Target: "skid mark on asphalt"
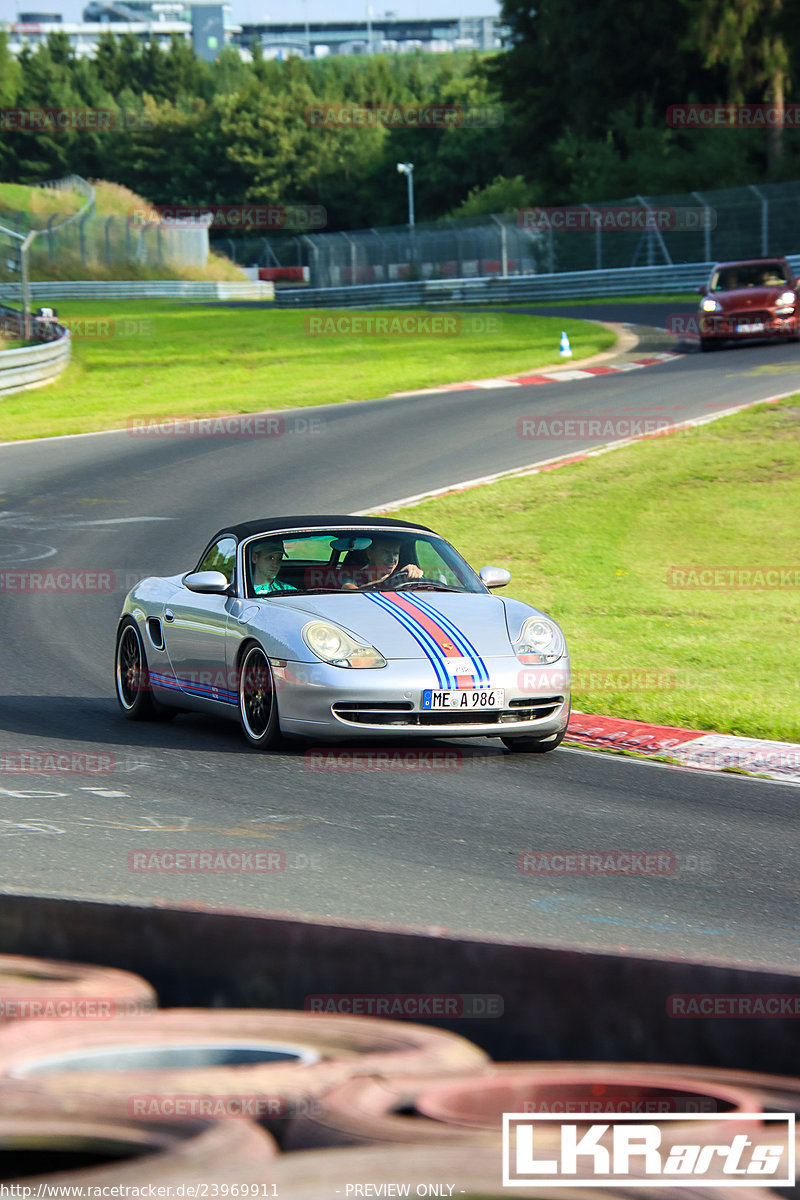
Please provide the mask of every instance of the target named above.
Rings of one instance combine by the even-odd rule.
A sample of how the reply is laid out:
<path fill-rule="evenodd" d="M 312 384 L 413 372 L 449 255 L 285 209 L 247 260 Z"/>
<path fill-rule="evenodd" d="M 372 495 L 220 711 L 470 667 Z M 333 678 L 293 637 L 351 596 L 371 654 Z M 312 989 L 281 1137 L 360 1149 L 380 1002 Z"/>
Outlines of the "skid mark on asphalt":
<path fill-rule="evenodd" d="M 158 516 L 124 516 L 102 519 L 90 519 L 74 514 L 48 516 L 44 515 L 24 513 L 12 510 L 0 513 L 0 525 L 14 528 L 31 529 L 62 529 L 82 527 L 109 527 L 112 532 L 114 526 L 121 524 L 164 522 L 178 520 L 178 517 Z"/>
<path fill-rule="evenodd" d="M 129 794 L 125 792 L 110 789 L 90 787 L 82 787 L 78 790 L 105 798 L 129 798 Z"/>
<path fill-rule="evenodd" d="M 163 818 L 146 815 L 136 819 L 124 820 L 87 815 L 72 814 L 72 819 L 77 821 L 81 827 L 120 831 L 153 833 L 180 832 L 190 833 L 202 832 L 234 837 L 271 838 L 275 832 L 297 830 L 314 818 L 284 817 L 271 821 L 257 820 L 236 826 L 226 827 L 197 823 L 192 817 L 167 814 Z"/>
<path fill-rule="evenodd" d="M 47 799 L 66 798 L 68 793 L 59 791 L 38 789 L 7 789 L 0 786 L 0 794 L 15 799 Z"/>
<path fill-rule="evenodd" d="M 4 539 L 0 539 L 0 564 L 14 564 L 41 560 L 53 556 L 58 552 L 56 548 L 44 543 L 11 541 Z"/>
<path fill-rule="evenodd" d="M 5 819 L 0 819 L 0 838 L 22 836 L 30 834 L 44 835 L 46 836 L 64 834 L 65 830 L 43 819 L 31 817 L 16 822 Z"/>

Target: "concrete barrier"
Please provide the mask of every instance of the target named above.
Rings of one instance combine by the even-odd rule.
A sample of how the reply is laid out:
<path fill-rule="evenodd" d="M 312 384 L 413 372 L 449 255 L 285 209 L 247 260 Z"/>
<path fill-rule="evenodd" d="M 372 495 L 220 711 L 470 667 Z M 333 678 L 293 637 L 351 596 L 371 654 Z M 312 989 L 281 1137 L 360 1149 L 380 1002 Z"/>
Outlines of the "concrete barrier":
<path fill-rule="evenodd" d="M 592 1060 L 684 1063 L 781 1073 L 798 1060 L 800 1018 L 677 1018 L 668 1014 L 670 995 L 800 995 L 800 972 L 753 970 L 699 963 L 598 954 L 455 937 L 439 932 L 416 932 L 192 908 L 128 905 L 9 894 L 0 896 L 0 951 L 104 964 L 139 973 L 156 987 L 161 1005 L 301 1008 L 310 994 L 423 994 L 495 993 L 503 998 L 503 1016 L 430 1021 L 467 1036 L 499 1060 Z"/>

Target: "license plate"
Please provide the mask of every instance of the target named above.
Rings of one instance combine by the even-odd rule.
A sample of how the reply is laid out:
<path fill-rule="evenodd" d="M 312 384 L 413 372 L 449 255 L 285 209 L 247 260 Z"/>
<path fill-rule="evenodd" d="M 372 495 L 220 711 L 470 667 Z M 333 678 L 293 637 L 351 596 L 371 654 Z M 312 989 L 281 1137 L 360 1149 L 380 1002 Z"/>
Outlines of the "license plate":
<path fill-rule="evenodd" d="M 747 333 L 764 332 L 764 324 L 759 322 L 750 323 L 740 322 L 737 327 L 737 332 Z"/>
<path fill-rule="evenodd" d="M 441 690 L 428 689 L 422 692 L 422 710 L 455 709 L 461 709 L 471 711 L 502 708 L 504 704 L 504 689 L 475 689 Z"/>

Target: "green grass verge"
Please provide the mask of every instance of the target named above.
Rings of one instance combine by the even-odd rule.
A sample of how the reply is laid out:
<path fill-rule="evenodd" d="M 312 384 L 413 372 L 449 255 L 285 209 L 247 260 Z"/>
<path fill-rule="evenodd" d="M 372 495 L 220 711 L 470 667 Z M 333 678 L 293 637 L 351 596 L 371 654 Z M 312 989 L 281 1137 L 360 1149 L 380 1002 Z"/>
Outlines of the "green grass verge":
<path fill-rule="evenodd" d="M 55 213 L 66 217 L 75 213 L 86 203 L 85 198 L 77 192 L 41 188 L 9 183 L 0 183 L 0 223 L 3 223 L 3 213 L 15 214 L 23 210 L 30 214 L 33 229 L 45 227 L 49 218 Z"/>
<path fill-rule="evenodd" d="M 67 371 L 47 387 L 0 400 L 0 441 L 126 426 L 129 419 L 263 411 L 381 397 L 391 392 L 530 370 L 558 362 L 559 335 L 566 328 L 576 361 L 613 346 L 614 334 L 603 327 L 578 321 L 507 314 L 461 314 L 451 318 L 459 335 L 372 336 L 341 333 L 331 336 L 309 336 L 305 320 L 328 316 L 346 322 L 365 313 L 212 307 L 138 300 L 110 305 L 97 302 L 58 302 L 59 317 L 73 326 L 73 361 Z M 374 317 L 440 319 L 447 314 L 404 311 L 398 314 L 381 311 Z"/>
<path fill-rule="evenodd" d="M 800 563 L 796 520 L 800 507 L 800 395 L 779 403 L 761 406 L 708 425 L 655 439 L 547 473 L 511 480 L 428 501 L 402 511 L 405 518 L 431 526 L 452 541 L 476 567 L 489 563 L 508 567 L 514 575 L 508 593 L 549 612 L 564 626 L 577 679 L 573 706 L 583 711 L 747 736 L 800 741 Z M 676 576 L 672 569 L 792 569 L 791 584 L 774 587 L 691 586 L 692 575 Z M 650 686 L 630 691 L 614 678 L 622 672 L 651 673 Z M 600 687 L 592 686 L 591 672 L 607 672 Z"/>

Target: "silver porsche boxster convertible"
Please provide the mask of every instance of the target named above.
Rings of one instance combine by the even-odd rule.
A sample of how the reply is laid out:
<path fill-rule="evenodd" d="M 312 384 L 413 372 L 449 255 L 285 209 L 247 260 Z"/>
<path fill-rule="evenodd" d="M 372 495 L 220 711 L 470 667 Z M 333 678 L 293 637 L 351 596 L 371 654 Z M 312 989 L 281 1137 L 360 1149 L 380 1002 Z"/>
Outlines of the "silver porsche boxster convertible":
<path fill-rule="evenodd" d="M 239 720 L 247 741 L 261 750 L 277 747 L 283 735 L 322 739 L 401 737 L 499 737 L 511 751 L 547 752 L 561 744 L 570 712 L 570 664 L 563 632 L 551 618 L 524 603 L 490 594 L 510 581 L 509 571 L 487 565 L 477 575 L 451 545 L 428 528 L 397 519 L 343 516 L 297 516 L 265 519 L 227 526 L 214 536 L 191 572 L 141 580 L 126 596 L 117 632 L 115 659 L 116 694 L 123 714 L 133 720 L 173 716 L 178 711 L 213 712 Z"/>

